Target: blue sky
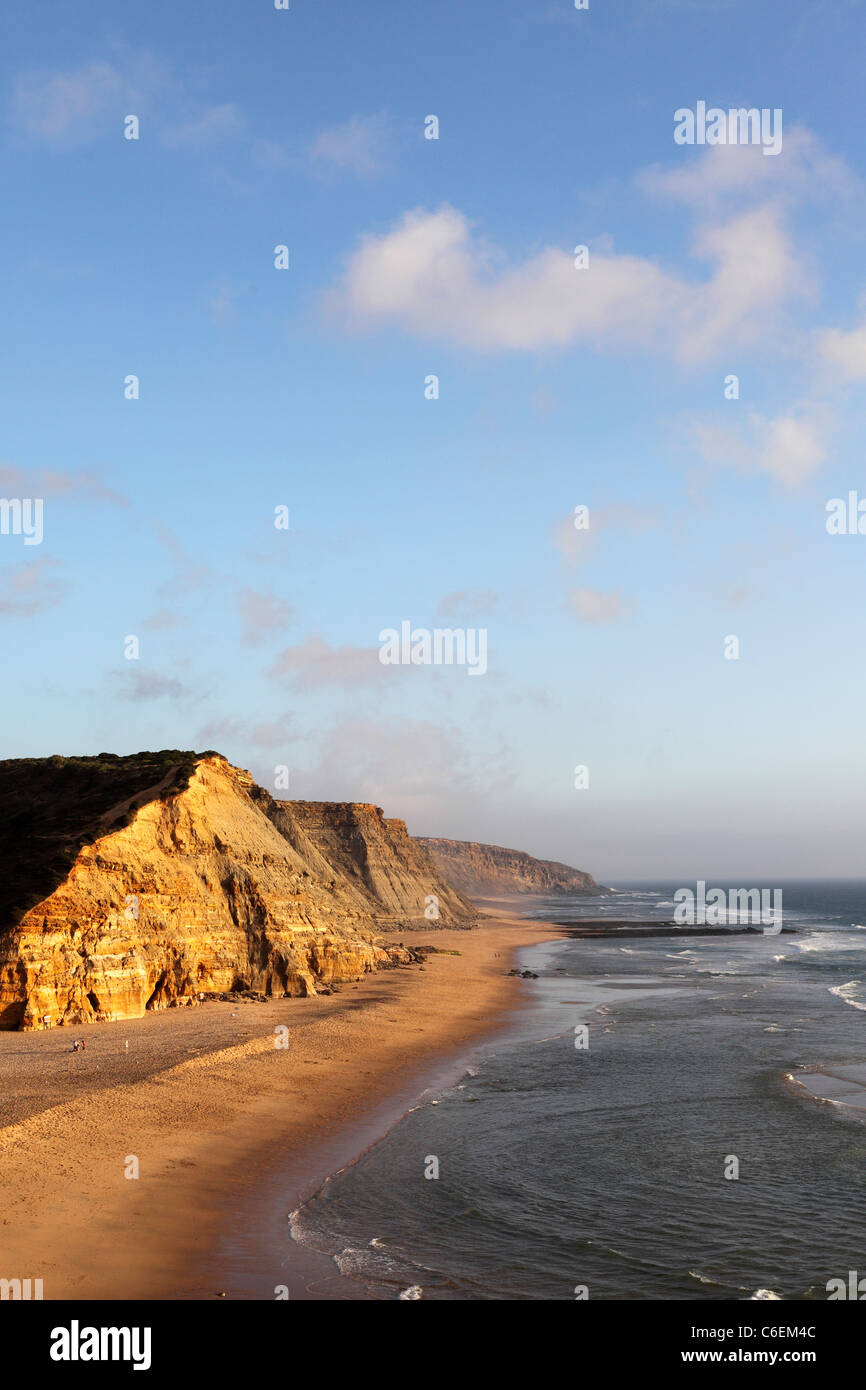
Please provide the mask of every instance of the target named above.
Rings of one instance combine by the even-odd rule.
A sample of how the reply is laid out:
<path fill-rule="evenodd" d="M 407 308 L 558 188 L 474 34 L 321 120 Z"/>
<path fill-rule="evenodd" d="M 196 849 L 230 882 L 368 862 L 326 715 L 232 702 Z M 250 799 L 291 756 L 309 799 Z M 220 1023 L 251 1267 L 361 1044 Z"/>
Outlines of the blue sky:
<path fill-rule="evenodd" d="M 866 487 L 862 445 L 866 368 L 862 82 L 865 25 L 854 1 L 593 0 L 579 13 L 568 0 L 345 4 L 297 0 L 284 13 L 265 0 L 72 9 L 51 1 L 7 18 L 0 62 L 3 188 L 0 497 L 45 499 L 42 545 L 0 534 L 3 756 L 214 746 L 272 788 L 276 765 L 290 767 L 290 796 L 374 800 L 417 832 L 494 841 L 587 867 L 601 878 L 860 874 L 866 762 L 861 736 L 864 536 L 827 535 L 826 501 Z M 489 670 L 380 666 L 379 630 L 401 624 L 486 628 Z M 783 150 L 675 145 L 674 111 L 696 106 L 782 108 Z M 570 523 L 578 504 L 591 508 L 588 532 Z M 589 767 L 589 790 L 573 788 L 574 765 Z M 575 245 L 589 246 L 589 268 L 574 269 Z M 290 247 L 290 269 L 273 267 L 278 244 Z M 139 140 L 123 139 L 127 115 L 139 117 Z M 140 399 L 124 399 L 127 375 L 139 376 Z M 739 637 L 739 660 L 724 659 L 726 636 Z M 139 637 L 139 659 L 124 659 L 126 636 Z M 439 140 L 423 138 L 429 114 L 439 117 Z M 427 375 L 439 376 L 439 399 L 424 398 Z M 273 527 L 279 505 L 290 509 L 289 531 Z M 729 373 L 739 376 L 739 399 L 723 394 Z"/>

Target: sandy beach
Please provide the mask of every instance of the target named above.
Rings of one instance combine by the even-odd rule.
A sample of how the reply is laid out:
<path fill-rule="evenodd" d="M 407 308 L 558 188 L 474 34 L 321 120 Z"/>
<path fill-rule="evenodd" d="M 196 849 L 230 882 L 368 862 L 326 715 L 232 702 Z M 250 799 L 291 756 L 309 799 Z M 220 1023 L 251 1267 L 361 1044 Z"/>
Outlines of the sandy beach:
<path fill-rule="evenodd" d="M 557 929 L 498 913 L 471 931 L 416 932 L 398 939 L 439 948 L 424 964 L 366 975 L 332 996 L 236 1003 L 220 1002 L 150 1014 L 133 1021 L 43 1032 L 0 1034 L 0 1181 L 4 1195 L 0 1227 L 0 1277 L 42 1278 L 45 1299 L 274 1298 L 279 1284 L 300 1298 L 352 1296 L 328 1259 L 291 1244 L 285 1228 L 288 1211 L 383 1134 L 427 1086 L 455 1075 L 467 1050 L 494 1034 L 522 1000 L 521 980 L 507 975 L 516 948 L 557 937 Z M 73 1038 L 86 1038 L 86 1052 L 72 1053 Z"/>

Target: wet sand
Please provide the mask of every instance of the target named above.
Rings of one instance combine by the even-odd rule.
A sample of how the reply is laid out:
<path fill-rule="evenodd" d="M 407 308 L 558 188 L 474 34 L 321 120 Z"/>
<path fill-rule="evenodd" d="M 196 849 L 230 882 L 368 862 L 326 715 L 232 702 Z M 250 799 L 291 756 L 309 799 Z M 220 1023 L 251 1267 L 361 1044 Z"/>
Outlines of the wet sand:
<path fill-rule="evenodd" d="M 866 1063 L 853 1063 L 845 1066 L 836 1064 L 825 1067 L 803 1068 L 788 1074 L 788 1079 L 795 1085 L 803 1089 L 815 1100 L 845 1107 L 861 1116 L 866 1110 Z"/>
<path fill-rule="evenodd" d="M 333 996 L 254 1003 L 220 1002 L 148 1015 L 139 1020 L 43 1033 L 0 1033 L 0 1277 L 42 1278 L 45 1299 L 273 1298 L 282 1284 L 293 1298 L 364 1296 L 335 1275 L 332 1261 L 291 1243 L 286 1229 L 289 1211 L 384 1133 L 429 1085 L 448 1083 L 471 1047 L 494 1035 L 523 1000 L 521 980 L 507 975 L 516 948 L 563 935 L 555 927 L 499 915 L 471 931 L 416 932 L 399 939 L 461 953 L 428 956 L 426 964 L 363 976 Z M 71 1053 L 76 1036 L 86 1038 L 87 1051 Z"/>

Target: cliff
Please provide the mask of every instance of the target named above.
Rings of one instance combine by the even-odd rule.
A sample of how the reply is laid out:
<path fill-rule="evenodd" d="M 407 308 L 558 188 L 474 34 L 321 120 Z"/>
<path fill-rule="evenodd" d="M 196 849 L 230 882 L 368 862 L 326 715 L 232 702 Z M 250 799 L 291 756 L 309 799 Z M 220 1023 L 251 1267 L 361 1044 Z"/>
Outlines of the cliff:
<path fill-rule="evenodd" d="M 590 874 L 558 862 L 535 859 L 525 852 L 484 844 L 437 838 L 420 838 L 416 842 L 426 849 L 453 886 L 470 898 L 507 896 L 528 894 L 547 895 L 572 894 L 605 894 L 611 891 L 597 883 Z"/>
<path fill-rule="evenodd" d="M 382 925 L 437 925 L 424 917 L 425 897 L 440 894 L 450 923 L 471 924 L 474 911 L 444 884 L 434 866 L 378 809 L 297 804 L 275 801 L 244 772 L 217 755 L 172 751 L 127 757 L 24 759 L 0 763 L 0 1028 L 39 1028 L 48 1023 L 83 1023 L 141 1016 L 145 1010 L 192 1002 L 197 994 L 247 988 L 270 994 L 311 995 L 318 986 L 409 960 L 408 951 L 383 946 L 376 938 Z M 343 825 L 350 836 L 346 846 L 340 844 Z"/>
<path fill-rule="evenodd" d="M 448 881 L 420 840 L 410 838 L 404 820 L 384 818 L 382 809 L 369 804 L 294 801 L 283 803 L 293 821 L 301 827 L 328 863 L 340 872 L 344 882 L 354 890 L 358 904 L 371 913 L 380 925 L 461 927 L 477 919 L 475 909 Z"/>

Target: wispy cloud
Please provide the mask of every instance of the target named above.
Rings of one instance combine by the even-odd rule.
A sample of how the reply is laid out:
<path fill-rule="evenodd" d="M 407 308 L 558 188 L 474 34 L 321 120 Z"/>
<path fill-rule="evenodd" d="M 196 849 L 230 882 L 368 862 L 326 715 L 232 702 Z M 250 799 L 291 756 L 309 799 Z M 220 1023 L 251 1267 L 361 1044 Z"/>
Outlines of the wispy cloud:
<path fill-rule="evenodd" d="M 294 611 L 288 603 L 269 593 L 260 593 L 246 587 L 237 595 L 236 602 L 243 621 L 242 642 L 252 645 L 261 643 L 277 635 L 290 625 L 294 616 Z"/>
<path fill-rule="evenodd" d="M 160 542 L 168 552 L 173 562 L 174 571 L 168 579 L 161 584 L 157 592 L 162 599 L 170 600 L 172 608 L 176 608 L 179 602 L 184 600 L 197 591 L 208 588 L 214 581 L 214 575 L 210 567 L 189 555 L 178 537 L 164 523 L 158 522 L 156 526 L 156 533 Z"/>
<path fill-rule="evenodd" d="M 583 587 L 573 590 L 570 596 L 570 603 L 572 608 L 582 620 L 594 624 L 610 624 L 618 621 L 628 614 L 629 607 L 617 592 L 604 592 L 590 588 Z"/>
<path fill-rule="evenodd" d="M 54 573 L 59 567 L 58 562 L 48 557 L 41 558 L 0 571 L 0 615 L 8 617 L 33 617 L 53 607 L 64 597 L 64 588 Z"/>
<path fill-rule="evenodd" d="M 282 748 L 288 742 L 296 740 L 299 736 L 292 726 L 292 714 L 288 712 L 270 721 L 258 721 L 232 716 L 210 721 L 200 729 L 197 737 L 200 745 L 214 746 L 219 750 L 221 746 L 243 744 L 270 750 Z"/>
<path fill-rule="evenodd" d="M 243 291 L 227 277 L 221 277 L 208 293 L 206 298 L 208 314 L 215 327 L 221 328 L 236 320 L 238 312 L 238 296 Z"/>
<path fill-rule="evenodd" d="M 370 178 L 382 173 L 386 165 L 392 139 L 390 121 L 385 112 L 370 116 L 354 115 L 344 122 L 320 132 L 313 141 L 309 154 L 310 163 L 318 172 L 337 171 L 354 175 L 361 178 Z"/>
<path fill-rule="evenodd" d="M 50 143 L 76 144 L 85 143 L 100 133 L 110 113 L 114 112 L 118 130 L 123 116 L 124 99 L 131 94 L 131 84 L 113 63 L 95 61 L 68 71 L 31 70 L 20 75 L 13 83 L 8 114 L 11 127 L 25 136 Z"/>
<path fill-rule="evenodd" d="M 753 591 L 751 587 L 743 582 L 734 586 L 727 591 L 723 600 L 726 607 L 737 608 L 742 607 L 749 603 L 753 596 Z"/>
<path fill-rule="evenodd" d="M 119 693 L 121 698 L 135 703 L 146 702 L 166 698 L 177 700 L 189 698 L 191 691 L 175 678 L 166 676 L 159 673 L 140 669 L 130 663 L 125 669 L 115 674 L 119 683 Z"/>
<path fill-rule="evenodd" d="M 318 636 L 311 636 L 302 643 L 284 650 L 267 673 L 272 677 L 282 679 L 299 691 L 310 691 L 333 686 L 355 691 L 359 686 L 379 683 L 387 669 L 380 663 L 378 649 L 369 649 L 351 645 L 331 646 Z M 389 666 L 388 670 L 400 669 Z"/>
<path fill-rule="evenodd" d="M 636 507 L 626 504 L 615 504 L 607 507 L 593 507 L 588 510 L 588 526 L 576 528 L 574 515 L 562 519 L 554 528 L 552 537 L 554 545 L 568 564 L 574 566 L 584 562 L 594 550 L 601 535 L 605 532 L 619 529 L 624 530 L 644 531 L 658 525 L 656 517 Z"/>
<path fill-rule="evenodd" d="M 170 146 L 196 146 L 237 136 L 245 130 L 245 119 L 235 102 L 201 107 L 194 115 L 164 129 L 163 134 L 164 143 Z"/>
<path fill-rule="evenodd" d="M 68 69 L 32 69 L 19 75 L 13 84 L 7 108 L 7 125 L 22 139 L 60 147 L 83 145 L 110 136 L 119 138 L 126 115 L 135 114 L 167 147 L 192 148 L 235 139 L 245 133 L 247 121 L 235 102 L 209 102 L 189 94 L 186 79 L 146 52 L 133 54 L 117 45 L 110 58 L 93 60 Z"/>
<path fill-rule="evenodd" d="M 162 608 L 146 619 L 142 621 L 140 625 L 143 630 L 154 631 L 168 630 L 180 625 L 181 620 L 176 611 L 166 608 Z"/>
<path fill-rule="evenodd" d="M 488 612 L 497 604 L 499 597 L 494 591 L 477 589 L 457 590 L 446 595 L 441 599 L 437 608 L 437 617 L 450 619 L 458 617 L 471 618 Z"/>
<path fill-rule="evenodd" d="M 0 492 L 4 495 L 51 497 L 82 501 L 104 502 L 123 507 L 131 505 L 128 499 L 108 486 L 99 475 L 88 471 L 67 472 L 40 468 L 24 468 L 0 463 Z"/>
<path fill-rule="evenodd" d="M 415 817 L 444 816 L 446 807 L 451 809 L 451 824 L 455 799 L 466 802 L 502 794 L 513 785 L 510 749 L 502 747 L 494 759 L 474 749 L 464 730 L 422 719 L 398 718 L 386 722 L 373 719 L 351 719 L 334 726 L 321 737 L 318 762 L 309 770 L 297 775 L 304 784 L 304 795 L 337 799 L 366 800 L 383 806 L 387 813 L 410 819 L 410 830 Z"/>

